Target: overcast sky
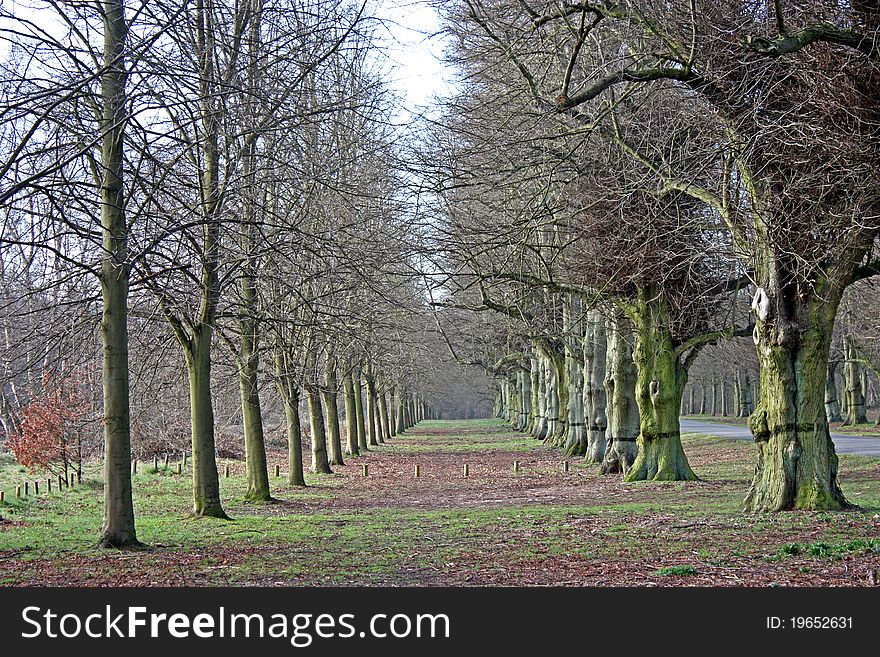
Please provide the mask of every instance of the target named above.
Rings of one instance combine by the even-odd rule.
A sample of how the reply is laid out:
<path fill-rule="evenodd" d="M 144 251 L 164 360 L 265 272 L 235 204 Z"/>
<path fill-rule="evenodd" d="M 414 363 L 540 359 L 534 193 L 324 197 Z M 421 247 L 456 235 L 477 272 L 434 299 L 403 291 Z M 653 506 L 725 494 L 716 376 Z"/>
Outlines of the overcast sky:
<path fill-rule="evenodd" d="M 441 63 L 445 41 L 435 33 L 439 30 L 438 16 L 432 8 L 420 0 L 379 0 L 379 16 L 386 20 L 389 34 L 387 35 L 388 55 L 395 66 L 394 76 L 394 86 L 404 94 L 407 109 L 414 113 L 431 104 L 432 98 L 446 95 L 450 92 L 451 74 Z"/>

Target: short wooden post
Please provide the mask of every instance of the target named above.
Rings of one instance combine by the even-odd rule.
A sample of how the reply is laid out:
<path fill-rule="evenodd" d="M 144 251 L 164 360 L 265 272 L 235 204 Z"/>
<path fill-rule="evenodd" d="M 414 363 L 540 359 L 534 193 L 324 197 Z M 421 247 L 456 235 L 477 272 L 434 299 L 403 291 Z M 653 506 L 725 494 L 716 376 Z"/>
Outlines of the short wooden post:
<path fill-rule="evenodd" d="M 224 474 L 225 474 L 225 478 L 229 478 L 230 476 L 230 466 L 226 464 Z"/>
<path fill-rule="evenodd" d="M 154 460 L 153 465 L 154 472 L 158 472 L 158 457 L 154 456 Z"/>
<path fill-rule="evenodd" d="M 50 495 L 52 492 L 52 480 L 53 479 L 49 478 L 47 480 L 47 490 Z"/>
<path fill-rule="evenodd" d="M 166 453 L 164 456 L 164 466 L 166 469 L 169 465 L 169 454 Z"/>
<path fill-rule="evenodd" d="M 417 479 L 420 475 L 420 467 L 417 463 L 414 467 L 414 475 Z"/>
<path fill-rule="evenodd" d="M 563 470 L 566 474 L 567 473 L 571 470 L 570 469 L 569 461 L 567 460 L 563 462 Z"/>
<path fill-rule="evenodd" d="M 363 476 L 364 478 L 368 477 L 368 466 L 367 464 L 363 464 Z"/>
<path fill-rule="evenodd" d="M 35 481 L 34 484 L 34 495 L 37 496 L 39 495 L 39 482 Z"/>
<path fill-rule="evenodd" d="M 178 462 L 177 467 L 177 474 L 180 475 L 182 474 L 182 463 L 180 462 Z"/>
<path fill-rule="evenodd" d="M 5 502 L 5 491 L 1 490 L 0 491 L 0 504 L 4 504 Z"/>
<path fill-rule="evenodd" d="M 137 466 L 138 462 L 135 458 L 132 462 L 132 474 L 137 474 Z"/>
<path fill-rule="evenodd" d="M 187 464 L 187 454 L 185 451 L 183 454 L 183 459 L 182 464 L 183 462 L 183 468 L 186 468 Z"/>
<path fill-rule="evenodd" d="M 65 481 L 63 476 L 59 474 L 58 477 L 58 488 L 59 492 L 60 492 L 65 484 Z"/>
<path fill-rule="evenodd" d="M 280 477 L 280 465 L 277 465 L 276 463 L 274 471 L 275 473 L 275 477 Z"/>
<path fill-rule="evenodd" d="M 16 486 L 16 496 L 17 498 L 21 498 L 22 496 L 22 490 L 20 485 L 18 486 Z"/>
<path fill-rule="evenodd" d="M 520 472 L 520 462 L 516 460 L 515 460 L 513 464 L 513 468 L 515 474 Z"/>
<path fill-rule="evenodd" d="M 468 464 L 464 464 L 463 469 L 463 475 L 464 477 L 468 477 L 469 473 L 469 466 Z"/>
<path fill-rule="evenodd" d="M 24 496 L 28 496 L 29 494 L 29 482 L 25 482 L 24 485 Z"/>

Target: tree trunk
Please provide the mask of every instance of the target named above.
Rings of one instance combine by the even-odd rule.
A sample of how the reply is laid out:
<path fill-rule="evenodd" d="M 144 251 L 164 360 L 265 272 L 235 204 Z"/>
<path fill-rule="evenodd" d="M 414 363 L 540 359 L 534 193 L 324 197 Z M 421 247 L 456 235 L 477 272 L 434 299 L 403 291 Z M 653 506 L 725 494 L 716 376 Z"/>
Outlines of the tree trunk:
<path fill-rule="evenodd" d="M 626 319 L 619 311 L 613 310 L 607 321 L 607 364 L 605 385 L 608 402 L 608 425 L 606 433 L 608 444 L 601 470 L 603 474 L 627 472 L 635 460 L 638 451 L 636 442 L 639 430 L 639 415 L 636 393 L 637 370 L 633 359 L 632 332 Z"/>
<path fill-rule="evenodd" d="M 404 434 L 407 428 L 405 424 L 405 405 L 406 395 L 402 393 L 398 393 L 398 401 L 396 423 L 396 434 Z"/>
<path fill-rule="evenodd" d="M 194 515 L 227 518 L 221 504 L 219 477 L 216 462 L 214 432 L 214 419 L 211 386 L 211 346 L 212 330 L 210 326 L 203 324 L 191 339 L 191 348 L 185 351 L 189 375 L 192 439 L 192 452 Z"/>
<path fill-rule="evenodd" d="M 320 393 L 316 386 L 306 385 L 306 395 L 309 412 L 311 435 L 312 469 L 313 473 L 332 474 L 329 463 L 327 449 L 326 434 Z"/>
<path fill-rule="evenodd" d="M 343 379 L 343 391 L 345 403 L 345 419 L 347 435 L 347 445 L 348 453 L 354 456 L 359 456 L 359 451 L 356 402 L 355 397 L 355 387 L 352 374 L 350 369 L 345 375 Z"/>
<path fill-rule="evenodd" d="M 387 395 L 384 391 L 377 393 L 378 412 L 379 420 L 379 432 L 383 443 L 391 438 L 388 420 L 388 410 Z"/>
<path fill-rule="evenodd" d="M 756 304 L 758 311 L 755 334 L 760 368 L 760 400 L 748 422 L 757 446 L 757 463 L 754 478 L 745 501 L 745 509 L 757 511 L 777 511 L 791 509 L 827 510 L 848 507 L 837 481 L 837 457 L 829 434 L 824 404 L 824 392 L 828 371 L 827 364 L 836 311 L 842 291 L 820 281 L 815 292 L 800 295 L 796 285 L 778 285 L 768 291 L 759 288 Z M 785 280 L 777 274 L 772 280 Z"/>
<path fill-rule="evenodd" d="M 329 459 L 329 465 L 344 465 L 343 450 L 341 439 L 338 412 L 338 384 L 335 363 L 328 359 L 325 373 L 324 386 L 321 392 L 326 415 L 326 426 L 328 437 Z"/>
<path fill-rule="evenodd" d="M 244 499 L 252 501 L 267 501 L 271 500 L 267 462 L 257 376 L 258 356 L 254 334 L 243 333 L 239 356 L 239 376 L 243 421 L 246 459 L 247 487 Z"/>
<path fill-rule="evenodd" d="M 825 388 L 825 403 L 826 415 L 828 422 L 843 422 L 837 391 L 835 377 L 835 373 L 837 362 L 833 361 L 829 361 L 827 368 L 827 372 Z"/>
<path fill-rule="evenodd" d="M 665 299 L 651 290 L 642 290 L 632 308 L 632 318 L 636 332 L 635 362 L 638 369 L 636 391 L 640 417 L 640 433 L 637 441 L 638 456 L 625 477 L 625 481 L 652 480 L 697 480 L 696 476 L 691 469 L 681 443 L 679 417 L 682 392 L 687 376 L 686 371 L 680 366 L 671 335 L 671 323 Z"/>
<path fill-rule="evenodd" d="M 375 382 L 368 369 L 366 381 L 367 393 L 367 409 L 369 437 L 369 445 L 375 446 L 382 442 L 377 425 L 378 419 L 377 415 L 376 392 Z"/>
<path fill-rule="evenodd" d="M 355 371 L 352 375 L 354 388 L 357 436 L 359 451 L 368 452 L 367 438 L 365 420 L 366 422 L 361 380 L 359 371 Z"/>
<path fill-rule="evenodd" d="M 858 355 L 854 341 L 851 337 L 847 336 L 844 341 L 845 355 L 844 376 L 847 399 L 847 413 L 844 425 L 853 425 L 867 423 L 865 400 L 861 372 L 862 368 L 857 359 Z"/>
<path fill-rule="evenodd" d="M 284 396 L 285 416 L 287 428 L 288 442 L 288 483 L 293 486 L 306 486 L 304 474 L 301 429 L 299 407 L 300 398 L 298 389 L 290 389 Z"/>
<path fill-rule="evenodd" d="M 120 0 L 107 0 L 104 4 L 104 71 L 101 76 L 101 90 L 103 106 L 101 127 L 102 139 L 101 223 L 103 246 L 101 261 L 101 277 L 102 311 L 101 330 L 103 350 L 104 518 L 98 545 L 105 548 L 116 548 L 139 545 L 136 534 L 132 496 L 127 308 L 129 285 L 128 244 L 123 177 L 124 166 L 123 137 L 126 107 L 126 76 L 123 55 L 127 31 L 124 2 Z"/>
<path fill-rule="evenodd" d="M 607 342 L 604 317 L 597 310 L 588 312 L 587 320 L 589 328 L 586 334 L 591 342 L 589 349 L 585 348 L 585 388 L 589 401 L 589 413 L 586 417 L 587 448 L 585 454 L 585 460 L 590 463 L 602 463 L 606 452 L 607 410 L 607 398 L 605 386 L 607 351 Z"/>

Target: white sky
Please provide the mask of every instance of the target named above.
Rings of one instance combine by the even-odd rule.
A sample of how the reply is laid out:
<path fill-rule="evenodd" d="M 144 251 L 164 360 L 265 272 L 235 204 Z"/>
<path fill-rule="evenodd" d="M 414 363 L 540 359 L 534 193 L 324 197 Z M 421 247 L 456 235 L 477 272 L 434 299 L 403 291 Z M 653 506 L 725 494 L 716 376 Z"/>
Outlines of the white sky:
<path fill-rule="evenodd" d="M 388 48 L 387 54 L 395 67 L 393 74 L 393 86 L 404 95 L 406 108 L 411 113 L 418 113 L 428 107 L 436 97 L 441 97 L 451 94 L 452 73 L 443 65 L 442 58 L 445 45 L 444 39 L 436 34 L 439 29 L 439 19 L 435 11 L 422 0 L 378 0 L 378 16 L 386 20 L 389 33 L 387 37 Z"/>

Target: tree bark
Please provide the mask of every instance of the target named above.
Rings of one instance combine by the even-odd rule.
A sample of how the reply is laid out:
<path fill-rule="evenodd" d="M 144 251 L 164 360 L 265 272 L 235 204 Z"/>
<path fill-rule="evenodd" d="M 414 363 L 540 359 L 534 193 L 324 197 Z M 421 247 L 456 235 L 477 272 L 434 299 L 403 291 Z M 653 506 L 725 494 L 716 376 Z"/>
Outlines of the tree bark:
<path fill-rule="evenodd" d="M 607 336 L 607 363 L 605 385 L 608 402 L 608 425 L 606 434 L 608 443 L 601 470 L 603 474 L 627 472 L 635 460 L 638 450 L 636 441 L 639 431 L 639 415 L 636 393 L 637 370 L 633 359 L 632 332 L 630 325 L 623 315 L 618 310 L 612 310 L 606 324 Z"/>
<path fill-rule="evenodd" d="M 764 277 L 774 284 L 766 290 L 758 289 L 764 301 L 760 304 L 755 333 L 760 369 L 760 400 L 748 422 L 757 446 L 757 462 L 755 474 L 745 502 L 745 509 L 756 511 L 777 511 L 793 509 L 828 510 L 848 507 L 837 481 L 838 460 L 829 433 L 824 405 L 824 392 L 828 371 L 827 364 L 835 316 L 843 289 L 824 280 L 817 281 L 815 291 L 799 293 L 797 285 L 783 283 L 788 277 L 772 268 Z"/>
<path fill-rule="evenodd" d="M 356 404 L 355 395 L 355 387 L 351 370 L 345 373 L 343 380 L 343 391 L 345 403 L 345 419 L 347 435 L 347 445 L 348 453 L 353 456 L 359 456 L 359 451 Z"/>
<path fill-rule="evenodd" d="M 325 425 L 321 400 L 321 395 L 317 387 L 313 385 L 306 385 L 306 395 L 309 413 L 311 436 L 312 468 L 313 473 L 332 474 L 329 463 L 327 449 Z"/>
<path fill-rule="evenodd" d="M 369 451 L 367 443 L 367 435 L 365 421 L 366 421 L 360 372 L 356 370 L 352 375 L 354 389 L 357 435 L 359 451 Z"/>
<path fill-rule="evenodd" d="M 341 440 L 338 407 L 338 383 L 335 363 L 328 358 L 325 373 L 324 386 L 321 392 L 326 415 L 326 425 L 328 437 L 329 459 L 330 465 L 344 465 L 343 450 Z"/>
<path fill-rule="evenodd" d="M 283 395 L 288 439 L 288 483 L 293 486 L 306 486 L 303 463 L 301 427 L 299 409 L 300 398 L 298 389 L 293 388 Z"/>
<path fill-rule="evenodd" d="M 844 340 L 845 356 L 844 372 L 845 390 L 847 397 L 847 412 L 844 424 L 849 425 L 868 423 L 866 412 L 865 397 L 862 383 L 861 366 L 857 360 L 858 356 L 854 341 L 851 337 L 847 336 Z"/>
<path fill-rule="evenodd" d="M 680 365 L 672 339 L 669 312 L 664 298 L 653 290 L 640 290 L 636 303 L 631 306 L 631 316 L 636 332 L 635 362 L 638 369 L 636 391 L 640 417 L 640 432 L 637 440 L 638 456 L 625 477 L 625 481 L 652 480 L 696 480 L 683 449 L 680 438 L 679 410 L 687 373 Z"/>
<path fill-rule="evenodd" d="M 842 418 L 835 377 L 835 373 L 837 362 L 833 361 L 829 361 L 827 367 L 827 372 L 825 388 L 825 401 L 826 417 L 829 422 L 843 422 L 843 416 Z"/>
<path fill-rule="evenodd" d="M 127 306 L 129 286 L 128 233 L 125 213 L 123 136 L 126 112 L 126 78 L 124 56 L 128 28 L 125 16 L 124 0 L 107 0 L 104 4 L 104 70 L 101 76 L 102 116 L 101 189 L 101 221 L 102 237 L 101 276 L 102 311 L 101 328 L 103 350 L 104 516 L 98 545 L 107 549 L 140 545 L 136 533 L 132 498 Z"/>
<path fill-rule="evenodd" d="M 196 334 L 192 336 L 189 349 L 185 350 L 189 377 L 191 417 L 194 515 L 201 516 L 228 518 L 221 505 L 219 477 L 216 462 L 214 434 L 214 419 L 211 386 L 211 348 L 212 328 L 204 323 L 199 328 Z"/>
<path fill-rule="evenodd" d="M 607 411 L 607 398 L 605 386 L 607 351 L 607 341 L 604 317 L 596 310 L 588 312 L 587 321 L 589 328 L 587 332 L 590 345 L 584 349 L 585 365 L 585 391 L 589 401 L 587 405 L 589 413 L 586 417 L 586 425 L 587 448 L 585 454 L 585 460 L 590 463 L 602 463 L 606 451 Z"/>

